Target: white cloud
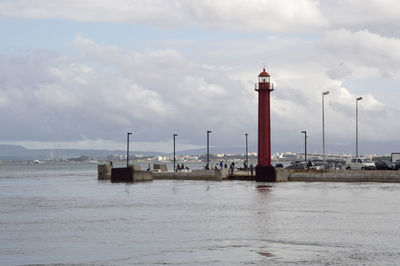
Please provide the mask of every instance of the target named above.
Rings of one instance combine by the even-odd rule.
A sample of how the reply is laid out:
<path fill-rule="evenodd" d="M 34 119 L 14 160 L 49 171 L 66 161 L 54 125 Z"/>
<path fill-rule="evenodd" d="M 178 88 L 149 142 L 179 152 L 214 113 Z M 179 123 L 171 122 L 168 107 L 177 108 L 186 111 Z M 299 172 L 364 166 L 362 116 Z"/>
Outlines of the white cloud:
<path fill-rule="evenodd" d="M 387 77 L 400 78 L 400 38 L 384 37 L 378 34 L 370 32 L 366 30 L 354 32 L 343 29 L 326 32 L 320 44 L 322 50 L 332 55 L 338 59 L 338 64 L 342 64 L 342 67 L 349 69 L 348 66 L 352 65 L 357 68 L 368 68 L 374 70 L 383 76 Z M 339 68 L 337 64 L 335 68 Z"/>
<path fill-rule="evenodd" d="M 387 33 L 395 34 L 399 36 L 399 30 L 397 26 L 400 21 L 400 2 L 396 0 L 342 0 L 338 1 L 322 0 L 320 3 L 320 10 L 327 18 L 331 28 L 336 28 L 345 27 L 354 30 L 372 29 L 376 31 L 381 31 Z"/>
<path fill-rule="evenodd" d="M 252 122 L 247 120 L 246 113 L 236 107 L 249 99 L 240 99 L 242 90 L 241 83 L 228 77 L 222 72 L 223 78 L 184 57 L 175 50 L 160 50 L 140 52 L 129 52 L 113 47 L 103 47 L 89 40 L 79 37 L 75 46 L 76 52 L 69 55 L 52 53 L 34 53 L 23 56 L 16 56 L 7 62 L 9 71 L 0 75 L 2 81 L 0 85 L 3 100 L 11 103 L 6 106 L 1 106 L 0 122 L 9 126 L 2 133 L 2 140 L 29 141 L 73 141 L 78 143 L 82 139 L 93 139 L 118 140 L 128 130 L 134 130 L 138 142 L 162 142 L 170 138 L 172 131 L 178 131 L 185 145 L 199 145 L 199 135 L 208 129 L 216 129 L 214 135 L 222 145 L 232 143 L 231 131 L 245 130 L 242 126 Z M 23 73 L 31 73 L 26 78 Z M 104 70 L 112 68 L 112 72 Z M 9 106 L 19 106 L 11 109 Z"/>
<path fill-rule="evenodd" d="M 388 35 L 393 34 L 400 37 L 400 31 L 397 26 L 400 22 L 400 3 L 396 0 L 342 0 L 338 1 L 324 0 L 282 0 L 278 1 L 266 0 L 205 0 L 201 1 L 191 0 L 176 0 L 172 1 L 156 0 L 116 0 L 112 1 L 98 0 L 38 0 L 34 1 L 26 0 L 5 0 L 0 2 L 0 15 L 4 17 L 13 17 L 33 19 L 60 19 L 84 22 L 125 22 L 136 23 L 160 27 L 194 27 L 218 29 L 227 29 L 233 31 L 264 31 L 285 33 L 290 32 L 311 32 L 315 30 L 332 29 L 344 27 L 353 30 L 360 30 L 367 29 Z"/>
<path fill-rule="evenodd" d="M 332 91 L 327 100 L 326 111 L 328 143 L 350 143 L 354 135 L 354 99 L 359 96 L 365 97 L 360 106 L 360 125 L 364 140 L 385 140 L 396 141 L 400 125 L 389 121 L 396 121 L 397 105 L 388 106 L 383 99 L 393 97 L 393 93 L 355 90 L 348 81 L 387 78 L 399 81 L 400 69 L 400 40 L 397 35 L 397 1 L 384 1 L 391 8 L 386 8 L 377 1 L 245 1 L 170 1 L 31 1 L 0 1 L 0 15 L 27 18 L 59 18 L 77 21 L 125 21 L 163 27 L 197 27 L 236 31 L 257 31 L 249 37 L 241 36 L 216 41 L 210 40 L 181 40 L 155 41 L 157 47 L 143 51 L 122 49 L 116 46 L 105 46 L 82 36 L 76 38 L 70 51 L 51 52 L 45 51 L 30 51 L 24 56 L 0 56 L 0 122 L 9 126 L 0 133 L 3 140 L 60 141 L 74 143 L 99 139 L 104 145 L 124 138 L 124 132 L 134 129 L 139 142 L 154 144 L 152 149 L 163 146 L 175 131 L 189 145 L 201 145 L 204 141 L 204 132 L 209 129 L 213 130 L 213 141 L 219 145 L 234 145 L 245 131 L 256 137 L 257 95 L 252 88 L 264 61 L 277 87 L 272 94 L 273 143 L 295 143 L 300 130 L 307 130 L 311 135 L 310 141 L 320 142 L 321 126 L 321 91 Z M 379 29 L 379 25 L 391 25 L 394 30 L 393 36 Z M 275 35 L 261 33 L 262 31 L 279 33 Z M 382 97 L 378 100 L 377 93 L 388 94 Z M 175 43 L 185 44 L 185 50 Z M 301 35 L 286 34 L 297 32 Z"/>
<path fill-rule="evenodd" d="M 4 16 L 37 19 L 57 18 L 77 21 L 128 22 L 142 23 L 164 27 L 188 26 L 220 28 L 233 30 L 262 31 L 303 30 L 307 28 L 314 28 L 324 26 L 325 22 L 318 8 L 318 2 L 313 0 L 285 0 L 277 1 L 263 0 L 252 0 L 244 2 L 239 0 L 223 0 L 213 1 L 209 0 L 199 1 L 177 0 L 171 1 L 155 0 L 151 1 L 137 0 L 119 0 L 111 1 L 88 0 L 84 1 L 72 0 L 68 1 L 60 0 L 45 1 L 14 0 L 0 2 L 0 14 Z"/>

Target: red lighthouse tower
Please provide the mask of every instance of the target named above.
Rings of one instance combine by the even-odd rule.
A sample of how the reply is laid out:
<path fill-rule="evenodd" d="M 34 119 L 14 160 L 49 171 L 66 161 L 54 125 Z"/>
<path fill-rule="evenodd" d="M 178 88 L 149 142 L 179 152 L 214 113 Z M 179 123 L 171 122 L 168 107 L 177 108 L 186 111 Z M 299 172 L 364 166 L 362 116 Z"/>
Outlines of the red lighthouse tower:
<path fill-rule="evenodd" d="M 275 170 L 271 163 L 271 135 L 270 112 L 270 94 L 272 90 L 270 80 L 270 75 L 266 72 L 264 67 L 263 72 L 259 73 L 258 87 L 259 88 L 255 90 L 258 91 L 259 102 L 258 100 L 258 163 L 256 167 L 256 182 L 275 182 Z"/>

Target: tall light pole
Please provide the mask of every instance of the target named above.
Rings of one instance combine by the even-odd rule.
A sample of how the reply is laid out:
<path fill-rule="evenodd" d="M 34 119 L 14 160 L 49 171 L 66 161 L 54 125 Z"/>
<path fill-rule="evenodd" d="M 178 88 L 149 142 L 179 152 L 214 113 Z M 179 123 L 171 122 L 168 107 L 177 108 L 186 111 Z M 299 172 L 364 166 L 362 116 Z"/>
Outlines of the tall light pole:
<path fill-rule="evenodd" d="M 176 170 L 176 165 L 175 167 L 176 162 L 175 147 L 175 140 L 176 136 L 177 136 L 179 135 L 174 133 L 173 136 L 173 159 L 174 173 Z"/>
<path fill-rule="evenodd" d="M 248 133 L 245 134 L 246 140 L 246 171 L 248 167 Z"/>
<path fill-rule="evenodd" d="M 129 132 L 127 134 L 127 169 L 129 165 L 129 136 L 133 133 Z"/>
<path fill-rule="evenodd" d="M 358 103 L 361 99 L 362 101 L 362 97 L 358 97 L 357 99 L 356 97 L 356 158 L 358 158 Z"/>
<path fill-rule="evenodd" d="M 209 168 L 209 134 L 213 131 L 207 130 L 207 162 L 206 167 Z"/>
<path fill-rule="evenodd" d="M 323 164 L 325 168 L 325 126 L 324 109 L 324 96 L 329 94 L 329 91 L 326 91 L 322 93 L 322 128 L 323 144 Z"/>
<path fill-rule="evenodd" d="M 306 131 L 302 131 L 300 132 L 304 134 L 304 146 L 305 144 L 304 153 L 304 159 L 306 163 L 307 161 L 307 133 Z"/>

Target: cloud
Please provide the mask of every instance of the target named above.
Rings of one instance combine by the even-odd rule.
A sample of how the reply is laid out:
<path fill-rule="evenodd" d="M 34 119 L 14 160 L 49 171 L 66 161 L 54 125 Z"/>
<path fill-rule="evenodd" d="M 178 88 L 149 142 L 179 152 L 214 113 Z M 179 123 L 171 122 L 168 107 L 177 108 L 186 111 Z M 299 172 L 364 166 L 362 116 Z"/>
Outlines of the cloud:
<path fill-rule="evenodd" d="M 319 2 L 320 12 L 326 16 L 330 28 L 345 28 L 357 31 L 367 29 L 385 34 L 396 34 L 399 38 L 399 30 L 397 26 L 400 21 L 399 13 L 400 7 L 400 2 L 395 0 L 347 0 L 335 1 L 323 0 Z"/>
<path fill-rule="evenodd" d="M 265 1 L 252 0 L 244 2 L 239 0 L 199 1 L 177 0 L 172 1 L 154 0 L 122 0 L 108 1 L 90 0 L 84 1 L 72 0 L 68 1 L 58 0 L 47 1 L 43 0 L 36 1 L 20 0 L 0 2 L 0 15 L 7 17 L 15 17 L 33 19 L 64 19 L 85 22 L 130 22 L 165 27 L 201 27 L 250 31 L 280 31 L 285 30 L 302 31 L 308 28 L 316 28 L 324 26 L 325 22 L 318 8 L 318 2 L 313 0 L 297 0 Z"/>
<path fill-rule="evenodd" d="M 2 75 L 2 81 L 0 86 L 3 102 L 8 104 L 3 109 L 3 114 L 0 118 L 2 122 L 8 125 L 2 139 L 49 140 L 76 140 L 82 138 L 96 138 L 103 135 L 106 139 L 114 137 L 113 128 L 125 131 L 132 127 L 133 121 L 139 124 L 146 120 L 146 116 L 152 117 L 155 123 L 164 119 L 168 113 L 173 114 L 173 109 L 169 103 L 164 101 L 161 95 L 154 91 L 141 87 L 132 80 L 116 75 L 107 75 L 80 62 L 76 57 L 57 54 L 31 54 L 33 55 L 17 56 L 9 61 L 1 60 L 3 67 L 10 70 Z M 23 62 L 31 62 L 31 64 L 23 64 Z"/>
<path fill-rule="evenodd" d="M 144 144 L 135 146 L 156 150 L 168 149 L 172 133 L 178 133 L 180 141 L 189 147 L 205 145 L 206 130 L 213 130 L 211 146 L 236 146 L 243 138 L 243 133 L 249 133 L 250 143 L 255 142 L 257 134 L 257 95 L 254 91 L 254 83 L 264 60 L 276 86 L 272 96 L 272 137 L 274 145 L 296 145 L 301 130 L 307 130 L 310 143 L 320 144 L 321 126 L 321 92 L 329 89 L 331 93 L 326 98 L 326 127 L 327 143 L 353 143 L 355 117 L 355 98 L 362 95 L 364 99 L 360 104 L 360 132 L 363 132 L 361 140 L 378 141 L 396 141 L 400 125 L 389 121 L 396 121 L 397 106 L 389 106 L 377 99 L 376 94 L 365 91 L 355 91 L 346 80 L 388 77 L 397 80 L 399 73 L 399 38 L 387 37 L 367 30 L 353 31 L 345 29 L 326 30 L 319 38 L 308 39 L 303 36 L 274 36 L 270 35 L 253 40 L 244 38 L 210 43 L 204 47 L 202 43 L 192 41 L 189 54 L 173 48 L 162 47 L 144 50 L 125 50 L 115 46 L 105 46 L 83 36 L 77 36 L 69 50 L 51 51 L 32 50 L 23 55 L 0 55 L 0 122 L 7 127 L 0 132 L 1 140 L 22 143 L 74 143 L 79 147 L 108 145 L 113 149 L 116 143 L 124 142 L 127 130 L 133 130 L 135 142 Z M 394 97 L 386 91 L 387 97 Z"/>
<path fill-rule="evenodd" d="M 278 1 L 264 0 L 251 0 L 247 1 L 235 0 L 205 0 L 201 1 L 189 0 L 176 0 L 172 1 L 154 0 L 116 0 L 112 1 L 98 0 L 88 0 L 84 1 L 76 0 L 39 0 L 35 1 L 25 0 L 5 0 L 0 2 L 0 15 L 4 17 L 13 17 L 31 19 L 58 19 L 82 22 L 111 22 L 115 23 L 126 22 L 161 27 L 187 28 L 192 27 L 236 31 L 271 32 L 279 33 L 298 32 L 304 32 L 313 33 L 320 30 L 344 28 L 357 31 L 365 29 L 383 34 L 400 36 L 400 32 L 397 26 L 400 22 L 399 10 L 400 4 L 397 0 L 350 0 L 333 1 L 327 0 L 282 0 Z"/>
<path fill-rule="evenodd" d="M 349 65 L 352 65 L 357 68 L 366 68 L 372 69 L 384 77 L 389 77 L 399 79 L 400 75 L 400 38 L 386 37 L 365 30 L 354 32 L 344 29 L 340 29 L 326 32 L 320 44 L 320 49 L 339 59 L 335 69 L 342 68 L 351 72 Z M 364 74 L 368 75 L 371 73 L 366 73 Z"/>
<path fill-rule="evenodd" d="M 169 140 L 172 132 L 179 132 L 182 143 L 197 146 L 203 142 L 200 137 L 208 129 L 214 130 L 215 139 L 222 145 L 234 143 L 235 131 L 241 134 L 252 121 L 247 118 L 247 112 L 236 107 L 241 104 L 253 101 L 254 95 L 241 100 L 243 87 L 240 82 L 223 74 L 222 78 L 213 71 L 207 70 L 172 50 L 157 50 L 141 52 L 131 52 L 113 47 L 105 47 L 79 36 L 75 42 L 75 49 L 72 53 L 34 52 L 20 56 L 0 56 L 0 67 L 9 70 L 0 74 L 1 109 L 0 122 L 9 126 L 1 132 L 1 139 L 5 141 L 74 141 L 79 144 L 82 140 L 93 139 L 103 139 L 107 141 L 122 139 L 126 131 L 133 129 L 136 141 L 157 143 Z"/>

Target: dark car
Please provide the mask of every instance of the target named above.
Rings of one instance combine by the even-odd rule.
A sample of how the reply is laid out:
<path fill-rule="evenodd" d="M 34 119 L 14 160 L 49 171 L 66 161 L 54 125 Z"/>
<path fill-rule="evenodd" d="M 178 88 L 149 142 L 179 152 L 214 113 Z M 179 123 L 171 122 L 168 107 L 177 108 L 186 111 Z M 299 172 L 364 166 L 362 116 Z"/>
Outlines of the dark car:
<path fill-rule="evenodd" d="M 375 163 L 376 170 L 387 170 L 391 169 L 390 164 L 388 162 L 381 160 L 377 161 Z"/>
<path fill-rule="evenodd" d="M 283 168 L 283 164 L 279 163 L 278 162 L 275 166 L 275 168 Z"/>
<path fill-rule="evenodd" d="M 307 163 L 295 163 L 290 165 L 284 168 L 286 169 L 290 169 L 295 170 L 293 169 L 299 170 L 299 169 L 303 170 L 307 168 Z"/>
<path fill-rule="evenodd" d="M 390 168 L 388 169 L 395 170 L 399 170 L 400 168 L 400 160 L 398 160 L 392 163 L 389 163 L 388 167 Z"/>

